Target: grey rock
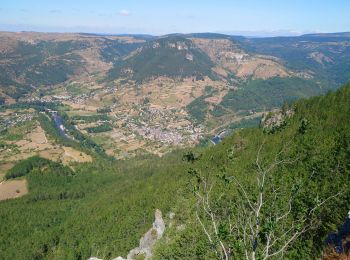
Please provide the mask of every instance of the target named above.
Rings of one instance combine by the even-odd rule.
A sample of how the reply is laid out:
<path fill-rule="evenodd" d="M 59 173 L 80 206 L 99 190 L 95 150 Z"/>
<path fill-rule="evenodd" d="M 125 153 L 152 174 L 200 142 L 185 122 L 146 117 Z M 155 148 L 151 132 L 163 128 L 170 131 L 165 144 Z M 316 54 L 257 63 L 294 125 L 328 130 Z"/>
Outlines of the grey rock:
<path fill-rule="evenodd" d="M 165 225 L 164 221 L 162 217 L 162 213 L 161 211 L 157 209 L 155 213 L 155 220 L 153 224 L 153 227 L 146 232 L 144 236 L 140 239 L 139 247 L 132 249 L 129 253 L 127 257 L 127 259 L 136 259 L 138 255 L 144 255 L 146 259 L 150 259 L 152 256 L 152 249 L 155 244 L 162 236 L 165 230 Z"/>
<path fill-rule="evenodd" d="M 128 255 L 126 259 L 120 256 L 112 260 L 134 260 L 138 258 L 136 257 L 143 255 L 145 259 L 150 259 L 152 256 L 152 251 L 153 247 L 158 240 L 161 239 L 165 230 L 165 223 L 162 217 L 162 213 L 158 208 L 155 213 L 155 220 L 153 223 L 152 228 L 148 230 L 140 240 L 139 245 L 139 246 L 131 250 Z M 87 260 L 101 260 L 96 258 L 95 258 L 91 258 Z"/>

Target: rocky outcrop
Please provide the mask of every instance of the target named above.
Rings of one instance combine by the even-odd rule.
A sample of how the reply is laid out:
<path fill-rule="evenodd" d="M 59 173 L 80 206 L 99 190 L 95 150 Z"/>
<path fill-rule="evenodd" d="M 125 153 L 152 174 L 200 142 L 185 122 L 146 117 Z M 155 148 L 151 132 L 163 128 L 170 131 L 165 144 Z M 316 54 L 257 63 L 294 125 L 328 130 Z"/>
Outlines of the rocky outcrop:
<path fill-rule="evenodd" d="M 152 256 L 152 250 L 156 242 L 160 239 L 161 239 L 165 230 L 165 223 L 162 217 L 162 213 L 158 208 L 155 213 L 155 220 L 153 223 L 152 228 L 149 229 L 143 236 L 140 240 L 139 245 L 139 246 L 131 250 L 128 255 L 126 259 L 120 256 L 116 258 L 112 259 L 115 260 L 131 260 L 138 259 L 142 257 L 144 258 L 142 259 L 150 259 Z M 102 260 L 95 257 L 92 257 L 87 260 Z"/>
<path fill-rule="evenodd" d="M 127 257 L 127 259 L 137 259 L 138 256 L 144 256 L 146 260 L 152 257 L 152 249 L 155 244 L 162 236 L 165 230 L 165 224 L 163 220 L 161 211 L 157 209 L 155 213 L 155 220 L 151 229 L 148 230 L 145 234 L 140 240 L 139 247 L 132 249 L 129 253 Z M 121 258 L 117 258 L 114 260 L 122 260 Z"/>
<path fill-rule="evenodd" d="M 291 109 L 274 113 L 270 113 L 266 115 L 264 115 L 261 121 L 262 128 L 263 128 L 265 132 L 269 133 L 273 133 L 278 130 L 284 126 L 286 122 L 285 120 L 290 117 L 294 114 L 294 111 Z"/>

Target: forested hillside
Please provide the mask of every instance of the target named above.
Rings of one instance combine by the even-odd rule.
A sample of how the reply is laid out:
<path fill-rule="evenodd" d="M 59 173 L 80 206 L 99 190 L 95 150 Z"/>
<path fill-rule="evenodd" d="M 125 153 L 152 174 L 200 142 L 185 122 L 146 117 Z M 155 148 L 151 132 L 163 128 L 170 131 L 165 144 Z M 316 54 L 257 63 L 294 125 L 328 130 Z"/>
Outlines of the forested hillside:
<path fill-rule="evenodd" d="M 291 259 L 313 259 L 319 257 L 327 234 L 345 220 L 349 208 L 350 148 L 349 137 L 350 115 L 349 110 L 350 84 L 335 93 L 330 93 L 325 96 L 299 101 L 293 105 L 294 116 L 285 116 L 284 122 L 277 127 L 248 129 L 242 130 L 225 139 L 220 145 L 189 157 L 193 164 L 187 172 L 191 179 L 192 207 L 190 213 L 190 219 L 186 229 L 179 231 L 175 228 L 168 231 L 169 240 L 165 239 L 159 246 L 156 254 L 159 259 L 184 258 L 194 258 L 198 255 L 202 258 L 225 258 L 229 253 L 233 259 L 252 258 L 253 252 L 257 259 L 282 256 Z"/>
<path fill-rule="evenodd" d="M 8 96 L 16 100 L 25 95 L 39 89 L 50 86 L 55 86 L 76 78 L 83 78 L 90 73 L 102 73 L 110 68 L 108 64 L 114 62 L 137 48 L 143 40 L 137 40 L 132 37 L 107 37 L 84 34 L 50 34 L 30 32 L 15 33 L 1 32 L 0 37 L 1 41 L 0 50 L 0 94 Z"/>
<path fill-rule="evenodd" d="M 112 80 L 122 77 L 130 77 L 140 83 L 145 80 L 149 80 L 153 78 L 161 77 L 161 76 L 181 79 L 189 77 L 195 77 L 202 80 L 205 76 L 215 79 L 215 74 L 212 70 L 214 63 L 207 55 L 197 48 L 190 40 L 180 36 L 167 36 L 149 42 L 135 53 L 123 60 L 115 63 L 114 67 L 109 72 L 108 78 Z"/>
<path fill-rule="evenodd" d="M 166 229 L 164 236 L 154 250 L 154 259 L 209 259 L 222 258 L 241 259 L 248 255 L 249 259 L 269 257 L 312 259 L 319 257 L 323 249 L 325 237 L 343 222 L 349 209 L 350 193 L 348 186 L 350 179 L 350 84 L 335 93 L 300 101 L 282 110 L 282 123 L 274 125 L 264 124 L 256 128 L 241 130 L 224 139 L 219 145 L 205 148 L 195 148 L 191 150 L 178 150 L 161 157 L 145 156 L 123 161 L 110 160 L 99 154 L 94 162 L 74 165 L 73 170 L 44 160 L 36 159 L 41 163 L 23 162 L 14 169 L 9 177 L 25 176 L 29 185 L 29 194 L 21 198 L 0 202 L 0 259 L 86 259 L 92 256 L 110 260 L 119 255 L 125 256 L 129 250 L 137 246 L 139 238 L 151 225 L 155 209 L 159 208 L 165 217 Z M 171 219 L 169 213 L 176 213 Z M 21 175 L 21 167 L 26 172 Z"/>

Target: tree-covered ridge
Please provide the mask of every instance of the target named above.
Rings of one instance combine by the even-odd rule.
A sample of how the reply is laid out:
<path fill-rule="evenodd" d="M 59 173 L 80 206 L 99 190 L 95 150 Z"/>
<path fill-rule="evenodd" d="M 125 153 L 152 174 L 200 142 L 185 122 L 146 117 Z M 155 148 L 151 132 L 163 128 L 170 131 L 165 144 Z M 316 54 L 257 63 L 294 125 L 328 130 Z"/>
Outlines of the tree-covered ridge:
<path fill-rule="evenodd" d="M 336 230 L 336 226 L 342 223 L 347 216 L 350 194 L 348 187 L 350 176 L 350 144 L 349 140 L 350 114 L 349 108 L 350 92 L 350 84 L 337 92 L 314 98 L 297 102 L 293 107 L 295 114 L 273 134 L 265 133 L 260 129 L 248 129 L 240 131 L 224 140 L 222 144 L 203 153 L 185 157 L 194 164 L 188 171 L 191 181 L 190 187 L 193 194 L 192 209 L 192 217 L 188 228 L 179 233 L 175 228 L 168 231 L 169 236 L 159 245 L 156 253 L 157 259 L 181 258 L 192 259 L 198 257 L 202 259 L 209 258 L 227 258 L 228 254 L 234 259 L 243 259 L 248 252 L 249 259 L 253 259 L 253 251 L 256 259 L 284 256 L 290 259 L 311 259 L 319 256 L 324 246 L 324 242 L 328 232 Z M 259 193 L 263 193 L 263 202 L 258 218 L 254 217 L 257 205 L 259 207 Z M 248 223 L 258 224 L 257 232 L 250 232 Z M 266 179 L 263 186 L 261 176 L 265 176 Z M 200 242 L 193 243 L 201 236 Z M 205 246 L 205 241 L 210 244 Z"/>
<path fill-rule="evenodd" d="M 244 110 L 246 111 L 253 110 L 261 111 L 282 106 L 284 102 L 292 102 L 298 99 L 314 96 L 326 92 L 327 88 L 322 89 L 322 87 L 313 81 L 294 77 L 282 78 L 277 77 L 265 80 L 250 80 L 244 84 L 237 91 L 231 90 L 223 99 L 221 105 L 227 108 L 232 109 L 235 111 Z"/>
<path fill-rule="evenodd" d="M 197 79 L 201 79 L 206 76 L 207 76 L 213 79 L 217 77 L 212 70 L 214 64 L 206 54 L 199 49 L 195 47 L 191 40 L 181 36 L 167 36 L 165 37 L 148 42 L 132 55 L 129 57 L 116 63 L 113 68 L 109 71 L 108 79 L 113 80 L 122 77 L 130 77 L 138 82 L 162 76 L 174 78 L 179 78 L 196 77 Z"/>

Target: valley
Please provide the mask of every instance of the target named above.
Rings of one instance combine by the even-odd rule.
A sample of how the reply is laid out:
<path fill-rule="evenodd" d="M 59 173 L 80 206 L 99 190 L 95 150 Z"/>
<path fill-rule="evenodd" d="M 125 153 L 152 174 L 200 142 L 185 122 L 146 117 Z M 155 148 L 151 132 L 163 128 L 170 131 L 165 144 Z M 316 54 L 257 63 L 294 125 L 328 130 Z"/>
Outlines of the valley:
<path fill-rule="evenodd" d="M 186 147 L 204 143 L 223 131 L 229 133 L 243 125 L 257 125 L 258 118 L 288 101 L 323 93 L 344 83 L 335 71 L 338 65 L 348 61 L 350 37 L 328 37 L 328 35 L 294 37 L 283 39 L 245 39 L 227 35 L 205 34 L 171 35 L 160 37 L 124 36 L 105 36 L 82 34 L 3 33 L 0 36 L 2 40 L 0 66 L 2 72 L 0 98 L 5 106 L 19 102 L 60 102 L 67 106 L 67 114 L 79 130 L 88 135 L 105 148 L 108 154 L 117 158 L 124 158 L 144 153 L 152 153 L 162 155 L 176 147 Z M 289 52 L 305 56 L 297 65 Z M 17 73 L 21 66 L 24 68 L 21 75 Z M 343 54 L 329 58 L 339 51 Z M 49 74 L 57 70 L 60 65 L 59 73 Z M 76 120 L 78 115 L 87 118 Z M 271 93 L 269 87 L 274 89 Z"/>
<path fill-rule="evenodd" d="M 257 255 L 256 259 L 285 257 L 289 259 L 311 259 L 320 257 L 326 251 L 325 238 L 343 222 L 349 207 L 350 195 L 348 187 L 350 158 L 349 130 L 350 70 L 350 35 L 345 33 L 333 34 L 314 34 L 291 37 L 256 38 L 211 33 L 173 34 L 161 36 L 72 33 L 0 32 L 0 232 L 5 239 L 0 239 L 0 259 L 107 259 L 127 255 L 134 247 L 133 259 L 219 259 L 242 259 L 247 255 Z M 160 234 L 154 221 L 154 212 L 162 217 Z M 142 246 L 150 240 L 152 245 Z"/>

